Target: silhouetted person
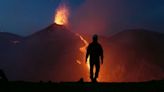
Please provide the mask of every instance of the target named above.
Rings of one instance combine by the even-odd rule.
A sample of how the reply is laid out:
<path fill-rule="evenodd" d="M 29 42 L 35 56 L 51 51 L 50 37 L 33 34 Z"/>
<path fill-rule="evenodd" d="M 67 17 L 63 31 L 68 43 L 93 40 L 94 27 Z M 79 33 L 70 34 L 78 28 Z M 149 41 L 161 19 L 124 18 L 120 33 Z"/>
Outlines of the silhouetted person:
<path fill-rule="evenodd" d="M 91 42 L 87 48 L 86 59 L 86 63 L 87 61 L 87 59 L 90 55 L 90 79 L 93 81 L 91 82 L 96 82 L 96 80 L 98 77 L 100 66 L 100 61 L 101 59 L 101 64 L 103 64 L 103 50 L 102 46 L 98 43 L 98 36 L 96 35 L 94 35 L 93 38 L 92 44 Z M 93 73 L 93 69 L 94 65 L 96 67 L 96 71 L 94 75 Z"/>
<path fill-rule="evenodd" d="M 3 70 L 1 68 L 0 70 L 0 82 L 1 80 L 4 81 L 8 81 L 8 80 Z"/>

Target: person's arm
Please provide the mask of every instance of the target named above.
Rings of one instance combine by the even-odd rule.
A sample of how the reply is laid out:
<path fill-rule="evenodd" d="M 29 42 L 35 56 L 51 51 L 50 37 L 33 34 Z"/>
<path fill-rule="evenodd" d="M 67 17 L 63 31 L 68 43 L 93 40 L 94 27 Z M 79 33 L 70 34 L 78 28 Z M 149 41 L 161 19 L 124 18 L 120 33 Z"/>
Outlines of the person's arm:
<path fill-rule="evenodd" d="M 87 60 L 89 55 L 89 46 L 87 47 L 86 58 L 86 62 L 87 64 Z"/>
<path fill-rule="evenodd" d="M 102 46 L 100 46 L 101 48 L 101 56 L 100 54 L 101 60 L 101 64 L 103 64 L 103 60 L 104 56 L 103 54 L 103 50 Z"/>

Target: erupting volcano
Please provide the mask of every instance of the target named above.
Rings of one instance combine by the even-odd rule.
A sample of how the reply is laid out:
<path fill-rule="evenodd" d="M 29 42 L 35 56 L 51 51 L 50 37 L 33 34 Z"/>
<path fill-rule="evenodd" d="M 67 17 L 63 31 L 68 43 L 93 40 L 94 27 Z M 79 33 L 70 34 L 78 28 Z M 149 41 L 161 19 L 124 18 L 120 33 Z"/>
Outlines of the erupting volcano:
<path fill-rule="evenodd" d="M 135 60 L 137 58 L 139 58 L 137 52 L 133 51 L 134 52 L 130 52 L 134 54 L 134 56 L 132 57 L 127 58 L 124 56 L 127 52 L 128 57 L 129 56 L 133 54 L 129 54 L 128 51 L 132 51 L 128 49 L 127 50 L 125 54 L 119 55 L 123 52 L 119 52 L 123 50 L 126 49 L 118 46 L 120 46 L 122 45 L 118 45 L 116 44 L 121 44 L 116 40 L 119 38 L 115 38 L 113 43 L 112 39 L 114 38 L 110 38 L 110 41 L 110 42 L 106 40 L 109 40 L 108 38 L 101 38 L 101 42 L 104 47 L 105 51 L 105 56 L 104 65 L 100 70 L 100 72 L 98 80 L 103 81 L 137 81 L 153 79 L 154 78 L 159 79 L 159 76 L 155 74 L 158 74 L 162 76 L 160 77 L 164 76 L 160 74 L 162 70 L 161 68 L 156 67 L 156 65 L 154 65 L 150 62 L 155 62 L 153 61 L 149 62 L 151 61 L 145 60 L 147 61 L 139 60 L 137 61 L 141 63 L 136 63 Z M 61 4 L 57 9 L 54 22 L 59 25 L 66 26 L 70 23 L 68 21 L 69 17 L 69 9 L 65 4 Z M 83 36 L 78 33 L 73 33 L 77 36 L 78 36 L 81 41 L 82 41 L 84 45 L 79 48 L 79 49 L 82 54 L 82 60 L 76 59 L 76 63 L 83 66 L 84 69 L 83 70 L 87 69 L 87 72 L 85 71 L 88 76 L 89 72 L 89 57 L 87 60 L 87 64 L 84 65 L 85 59 L 86 49 L 89 43 Z M 140 72 L 138 71 L 144 71 L 148 74 L 146 75 L 145 75 Z M 137 38 L 125 38 L 126 40 L 129 39 L 131 39 L 135 41 L 134 39 L 139 39 Z M 149 69 L 153 71 L 154 72 L 150 73 L 148 71 Z M 135 66 L 132 68 L 131 66 L 135 63 L 136 66 Z M 138 45 L 131 47 L 133 48 L 140 45 Z M 130 61 L 130 59 L 133 59 L 133 61 Z M 136 67 L 140 67 L 139 69 L 134 67 Z M 131 45 L 131 42 L 130 41 L 127 45 L 130 43 Z M 124 39 L 124 37 L 121 39 L 122 40 Z M 145 58 L 143 55 L 142 58 Z M 121 48 L 123 49 L 118 49 Z M 147 77 L 150 76 L 152 77 Z M 145 67 L 147 68 L 144 68 Z"/>
<path fill-rule="evenodd" d="M 67 26 L 69 22 L 68 19 L 69 21 L 69 8 L 66 4 L 62 3 L 64 4 L 60 4 L 56 11 L 55 15 L 54 22 L 55 23 L 59 25 Z M 75 33 L 80 39 L 84 44 L 85 45 L 79 48 L 79 49 L 83 54 L 83 58 L 84 60 L 83 61 L 77 60 L 75 61 L 79 64 L 82 64 L 80 63 L 85 62 L 85 57 L 86 49 L 89 43 L 88 44 L 87 40 L 83 39 L 85 38 L 83 37 L 78 33 Z M 89 70 L 89 57 L 87 60 L 87 66 Z"/>
<path fill-rule="evenodd" d="M 55 13 L 53 23 L 47 27 L 36 32 L 26 37 L 23 37 L 16 35 L 10 33 L 0 32 L 0 62 L 0 68 L 5 70 L 7 76 L 9 80 L 37 81 L 50 81 L 58 82 L 77 81 L 82 78 L 86 81 L 90 81 L 89 76 L 89 59 L 88 57 L 87 64 L 85 63 L 86 49 L 92 37 L 89 33 L 81 34 L 83 33 L 69 28 L 69 26 L 74 24 L 69 23 L 69 17 L 70 13 L 69 8 L 66 4 L 60 4 Z M 134 30 L 126 30 L 118 33 L 112 36 L 105 36 L 103 35 L 99 36 L 99 40 L 104 50 L 104 62 L 100 70 L 98 81 L 101 82 L 137 82 L 151 80 L 156 79 L 164 79 L 164 57 L 164 34 L 138 29 Z M 87 25 L 92 25 L 91 27 L 89 26 L 84 27 L 82 26 L 76 26 L 80 29 L 85 31 L 90 32 L 89 28 L 97 29 L 97 27 L 94 28 L 96 21 L 92 24 L 92 22 L 84 21 L 88 23 Z M 97 23 L 101 25 L 102 21 Z"/>

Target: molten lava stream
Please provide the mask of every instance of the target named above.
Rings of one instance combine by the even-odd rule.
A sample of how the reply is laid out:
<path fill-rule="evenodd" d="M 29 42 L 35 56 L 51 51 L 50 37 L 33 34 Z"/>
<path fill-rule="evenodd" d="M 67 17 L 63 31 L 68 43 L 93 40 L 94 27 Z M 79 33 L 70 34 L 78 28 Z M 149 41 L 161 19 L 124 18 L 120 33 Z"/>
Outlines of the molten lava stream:
<path fill-rule="evenodd" d="M 81 34 L 76 33 L 76 34 L 84 44 L 85 45 L 79 48 L 80 52 L 83 54 L 82 58 L 83 56 L 83 60 L 82 61 L 78 60 L 75 61 L 79 64 L 82 64 L 83 61 L 83 63 L 86 62 L 85 59 L 87 46 L 90 44 L 86 41 L 88 40 L 83 39 L 85 38 L 80 35 Z M 89 77 L 90 75 L 89 74 L 90 64 L 89 66 L 90 55 L 87 59 L 87 64 L 85 64 L 84 68 L 85 66 L 84 71 L 86 72 L 85 75 L 86 80 L 89 81 L 90 80 Z"/>
<path fill-rule="evenodd" d="M 82 52 L 84 56 L 83 56 L 85 59 L 86 49 L 89 43 L 79 34 L 77 32 L 76 34 L 81 40 L 81 42 L 82 40 L 85 45 L 79 48 L 81 52 Z M 87 62 L 87 68 L 90 69 L 89 61 L 90 57 L 88 57 Z M 77 62 L 80 62 L 78 59 Z M 85 62 L 86 62 L 86 61 L 85 60 Z"/>

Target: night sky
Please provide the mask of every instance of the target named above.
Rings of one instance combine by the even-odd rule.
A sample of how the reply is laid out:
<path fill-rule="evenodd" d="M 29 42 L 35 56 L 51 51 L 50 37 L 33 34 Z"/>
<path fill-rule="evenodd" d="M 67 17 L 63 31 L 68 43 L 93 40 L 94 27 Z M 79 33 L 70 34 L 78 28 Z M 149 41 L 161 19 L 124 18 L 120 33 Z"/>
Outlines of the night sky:
<path fill-rule="evenodd" d="M 109 34 L 121 31 L 125 29 L 142 28 L 155 31 L 162 32 L 163 32 L 164 28 L 164 0 L 0 0 L 0 31 L 13 33 L 25 36 L 33 33 L 44 28 L 49 25 L 53 23 L 54 15 L 56 9 L 58 5 L 62 2 L 64 2 L 69 6 L 70 10 L 70 25 L 73 31 L 85 31 L 85 33 L 93 33 L 95 32 L 103 34 Z M 80 29 L 82 28 L 86 27 L 85 28 L 87 29 Z M 98 26 L 98 28 L 95 27 Z"/>

